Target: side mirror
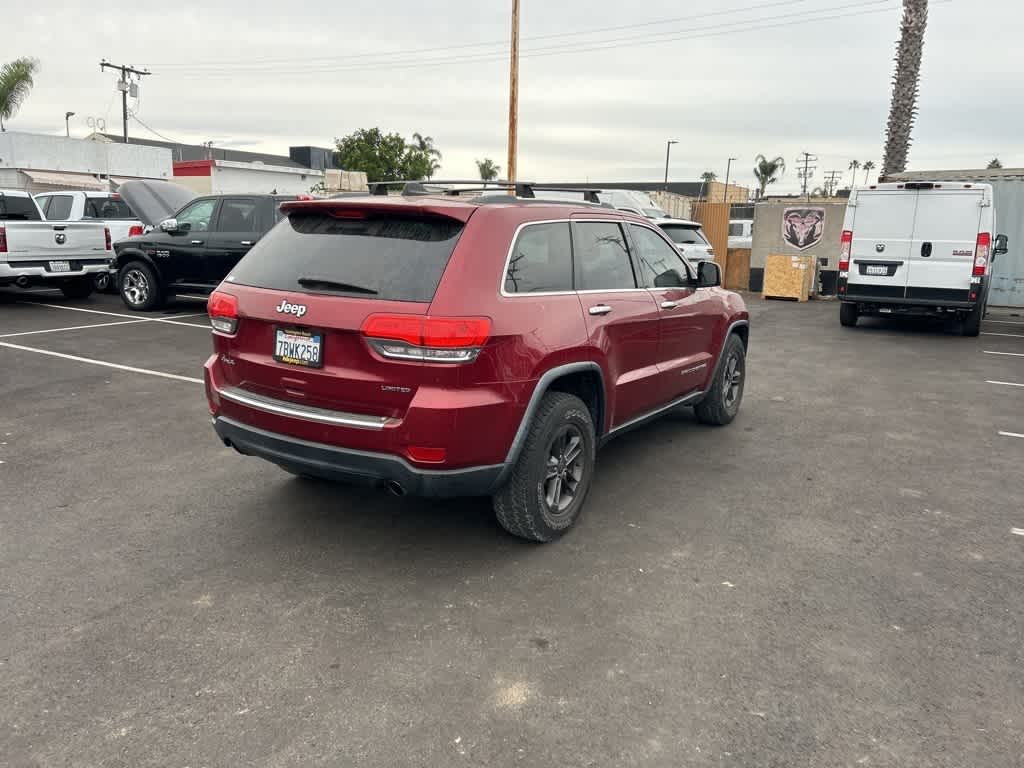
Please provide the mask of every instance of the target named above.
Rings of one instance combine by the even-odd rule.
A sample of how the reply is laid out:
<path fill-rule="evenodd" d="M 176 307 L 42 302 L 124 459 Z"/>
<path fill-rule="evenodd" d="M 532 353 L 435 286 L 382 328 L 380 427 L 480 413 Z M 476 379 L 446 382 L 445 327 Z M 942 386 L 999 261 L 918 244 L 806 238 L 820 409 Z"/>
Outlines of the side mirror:
<path fill-rule="evenodd" d="M 159 229 L 164 232 L 171 233 L 178 231 L 178 221 L 174 218 L 170 218 L 164 220 L 159 223 Z"/>
<path fill-rule="evenodd" d="M 1008 253 L 1008 237 L 1004 234 L 996 234 L 993 250 L 993 256 Z"/>
<path fill-rule="evenodd" d="M 712 261 L 700 261 L 697 265 L 697 287 L 712 287 L 719 286 L 721 282 L 720 270 L 718 264 Z"/>

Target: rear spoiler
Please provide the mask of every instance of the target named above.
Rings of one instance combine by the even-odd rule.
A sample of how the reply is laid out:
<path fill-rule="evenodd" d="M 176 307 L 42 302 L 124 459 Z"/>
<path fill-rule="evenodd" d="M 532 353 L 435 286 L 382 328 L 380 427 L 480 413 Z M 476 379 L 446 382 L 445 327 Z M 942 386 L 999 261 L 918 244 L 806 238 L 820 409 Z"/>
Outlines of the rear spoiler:
<path fill-rule="evenodd" d="M 286 201 L 280 204 L 280 211 L 286 215 L 296 212 L 319 212 L 338 218 L 364 219 L 368 214 L 388 213 L 423 216 L 437 216 L 456 220 L 465 223 L 475 210 L 475 206 L 440 200 L 435 197 L 426 198 L 422 197 L 402 198 L 389 197 L 377 200 L 362 194 L 358 199 L 336 198 Z"/>

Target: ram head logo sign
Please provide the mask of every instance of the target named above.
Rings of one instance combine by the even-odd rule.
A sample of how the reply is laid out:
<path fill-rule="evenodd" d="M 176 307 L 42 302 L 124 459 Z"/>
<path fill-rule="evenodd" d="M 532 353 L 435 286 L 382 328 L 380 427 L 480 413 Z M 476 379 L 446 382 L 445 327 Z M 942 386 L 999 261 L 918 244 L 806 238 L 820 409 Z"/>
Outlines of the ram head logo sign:
<path fill-rule="evenodd" d="M 782 221 L 782 230 L 783 238 L 788 245 L 802 251 L 817 245 L 822 240 L 825 218 L 825 209 L 820 207 L 804 207 L 802 208 L 788 208 L 784 209 Z"/>

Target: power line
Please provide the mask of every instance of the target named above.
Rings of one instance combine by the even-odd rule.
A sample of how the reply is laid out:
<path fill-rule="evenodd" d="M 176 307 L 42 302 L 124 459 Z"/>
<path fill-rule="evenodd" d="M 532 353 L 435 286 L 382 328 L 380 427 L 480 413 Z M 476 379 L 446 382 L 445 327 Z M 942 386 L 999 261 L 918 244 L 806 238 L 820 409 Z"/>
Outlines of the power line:
<path fill-rule="evenodd" d="M 326 57 L 271 59 L 250 58 L 231 60 L 217 60 L 202 62 L 192 62 L 186 65 L 170 63 L 158 65 L 162 69 L 194 68 L 199 66 L 208 67 L 237 64 L 244 65 L 271 65 L 309 63 L 319 60 L 326 62 L 334 61 L 353 60 L 365 62 L 367 58 L 378 58 L 396 55 L 409 55 L 461 49 L 488 47 L 507 47 L 508 39 L 495 40 L 417 49 L 398 50 L 373 54 L 354 54 Z M 529 36 L 522 39 L 525 41 L 531 41 L 583 36 L 653 26 L 663 26 L 671 24 L 770 8 L 811 2 L 811 0 L 775 0 L 774 2 L 760 3 L 728 9 L 685 16 L 660 19 L 638 23 Z"/>
<path fill-rule="evenodd" d="M 807 197 L 808 185 L 809 180 L 813 175 L 817 165 L 810 165 L 818 160 L 817 156 L 804 151 L 797 159 L 798 168 L 797 173 L 797 177 L 802 181 L 802 195 Z M 803 169 L 798 169 L 801 163 L 803 164 Z"/>
<path fill-rule="evenodd" d="M 105 58 L 100 61 L 101 73 L 108 69 L 119 70 L 121 77 L 117 84 L 117 88 L 121 91 L 122 95 L 123 137 L 123 142 L 128 143 L 128 112 L 127 100 L 129 91 L 133 91 L 132 95 L 137 98 L 138 94 L 138 84 L 130 81 L 130 75 L 140 78 L 152 74 L 147 70 L 140 70 L 128 65 L 110 63 Z"/>
<path fill-rule="evenodd" d="M 839 170 L 831 170 L 826 172 L 825 186 L 824 188 L 827 196 L 831 197 L 834 192 L 839 180 L 843 175 L 844 172 Z"/>
<path fill-rule="evenodd" d="M 899 9 L 898 4 L 889 7 L 807 18 L 805 13 L 780 15 L 761 19 L 777 23 L 761 24 L 736 21 L 688 30 L 684 32 L 661 33 L 651 36 L 610 39 L 578 47 L 559 46 L 534 49 L 520 53 L 521 58 L 586 53 L 624 47 L 622 43 L 640 43 L 652 45 L 783 27 L 789 27 L 810 23 L 894 11 Z M 250 74 L 301 75 L 313 73 L 374 72 L 442 65 L 478 63 L 507 60 L 507 52 L 492 54 L 470 54 L 405 62 L 361 63 L 354 65 L 322 66 L 305 66 L 295 69 L 277 68 L 273 70 L 248 70 Z M 206 68 L 180 71 L 182 77 L 238 76 L 246 70 Z M 891 2 L 895 0 L 869 0 L 819 10 L 815 12 L 839 10 Z M 949 3 L 953 0 L 938 0 L 935 4 Z"/>
<path fill-rule="evenodd" d="M 177 143 L 181 143 L 174 139 L 168 137 L 153 128 L 139 118 L 135 112 L 130 111 L 129 115 L 134 121 L 138 123 L 150 132 L 155 135 L 166 141 L 177 144 Z"/>

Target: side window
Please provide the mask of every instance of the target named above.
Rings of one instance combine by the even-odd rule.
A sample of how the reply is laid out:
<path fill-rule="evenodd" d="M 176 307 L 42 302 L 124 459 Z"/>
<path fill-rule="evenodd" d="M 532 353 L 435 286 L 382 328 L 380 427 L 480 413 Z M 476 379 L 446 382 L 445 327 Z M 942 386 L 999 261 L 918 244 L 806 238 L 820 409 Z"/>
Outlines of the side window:
<path fill-rule="evenodd" d="M 44 217 L 48 216 L 47 215 L 47 210 L 50 204 L 52 197 L 48 195 L 46 196 L 38 196 L 34 198 L 40 210 Z"/>
<path fill-rule="evenodd" d="M 744 225 L 740 222 L 729 223 L 728 235 L 734 237 L 743 236 L 744 232 Z"/>
<path fill-rule="evenodd" d="M 73 199 L 71 195 L 53 195 L 51 198 L 45 214 L 48 219 L 53 220 L 67 220 L 71 214 Z"/>
<path fill-rule="evenodd" d="M 257 204 L 255 200 L 250 198 L 226 198 L 222 200 L 217 226 L 217 230 L 223 232 L 254 232 L 259 229 L 257 218 Z"/>
<path fill-rule="evenodd" d="M 574 252 L 577 277 L 576 286 L 578 290 L 609 290 L 635 288 L 636 282 L 623 232 L 619 224 L 610 222 L 583 222 L 575 222 Z"/>
<path fill-rule="evenodd" d="M 506 293 L 520 293 L 562 291 L 572 291 L 572 250 L 569 222 L 529 225 L 522 229 L 513 247 L 505 278 L 504 289 Z"/>
<path fill-rule="evenodd" d="M 686 287 L 689 283 L 689 273 L 685 263 L 677 250 L 670 245 L 659 235 L 647 227 L 631 224 L 630 231 L 636 250 L 636 258 L 642 282 L 645 286 L 662 288 L 673 287 Z"/>
<path fill-rule="evenodd" d="M 212 199 L 198 201 L 189 205 L 176 216 L 180 231 L 188 231 L 192 232 L 207 231 L 210 225 L 210 221 L 215 207 L 216 201 Z"/>

